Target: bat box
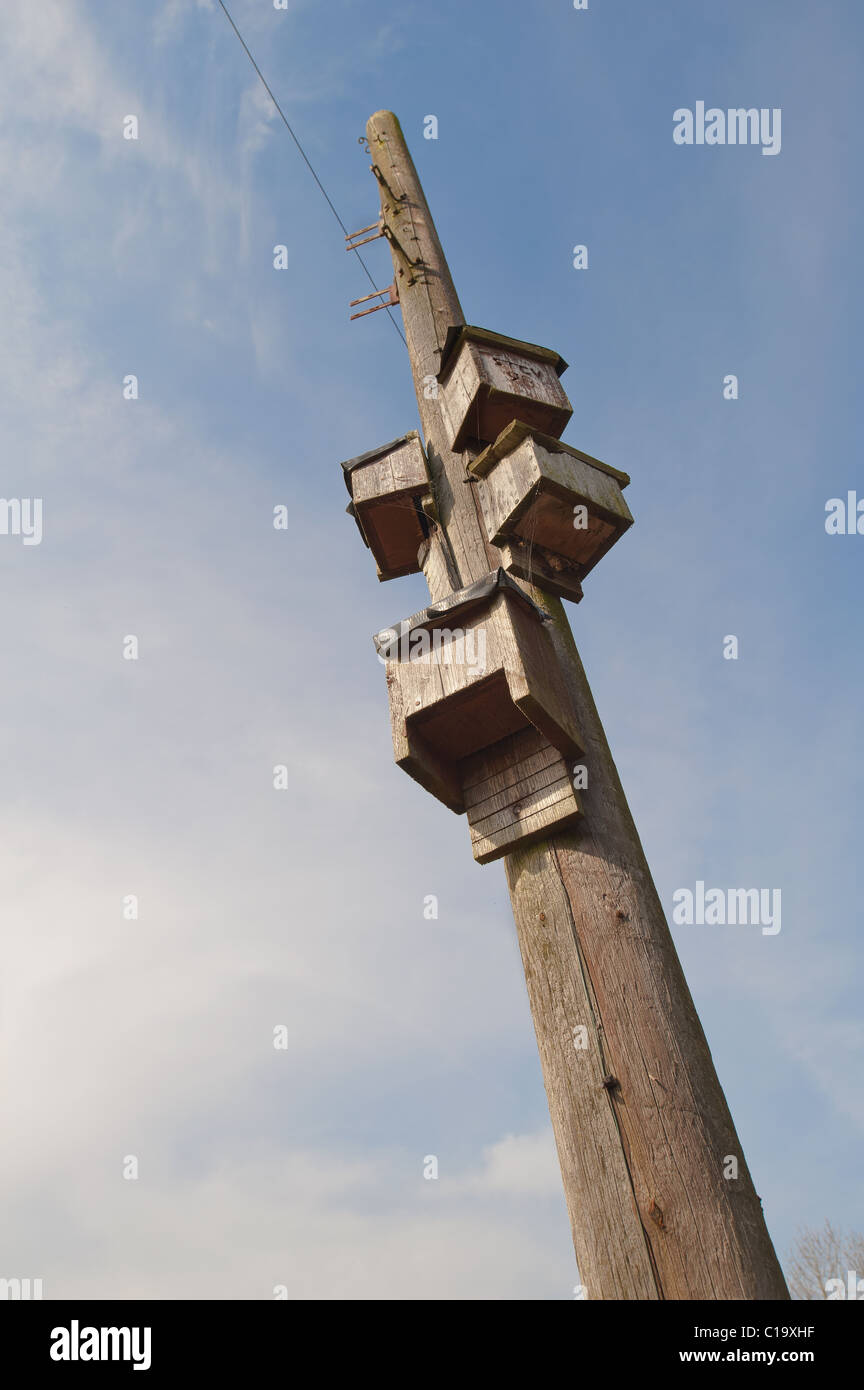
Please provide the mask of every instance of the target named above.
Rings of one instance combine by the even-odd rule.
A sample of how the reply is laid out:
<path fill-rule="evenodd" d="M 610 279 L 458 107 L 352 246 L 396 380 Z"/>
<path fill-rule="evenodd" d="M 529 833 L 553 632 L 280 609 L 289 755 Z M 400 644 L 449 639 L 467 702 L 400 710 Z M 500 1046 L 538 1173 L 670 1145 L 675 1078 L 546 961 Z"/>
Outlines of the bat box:
<path fill-rule="evenodd" d="M 430 489 L 426 456 L 417 431 L 410 431 L 406 436 L 342 463 L 345 479 L 352 500 L 347 509 L 355 518 L 364 540 L 372 552 L 376 561 L 380 581 L 420 571 L 416 554 L 428 531 L 419 501 Z"/>
<path fill-rule="evenodd" d="M 448 423 L 454 450 L 461 450 L 470 439 L 490 444 L 511 421 L 520 420 L 556 438 L 562 433 L 572 413 L 571 405 L 558 380 L 567 365 L 555 351 L 471 326 L 450 327 L 443 349 L 438 377 L 441 386 L 443 411 Z"/>
<path fill-rule="evenodd" d="M 581 756 L 583 744 L 573 703 L 551 635 L 549 617 L 500 569 L 376 636 L 375 644 L 386 667 L 395 761 L 455 813 L 467 812 L 476 859 L 486 862 L 581 815 L 566 760 Z"/>
<path fill-rule="evenodd" d="M 502 549 L 506 569 L 564 597 L 581 599 L 581 580 L 634 521 L 621 492 L 630 481 L 628 475 L 520 422 L 513 422 L 467 468 L 476 479 L 485 525 L 491 542 Z"/>

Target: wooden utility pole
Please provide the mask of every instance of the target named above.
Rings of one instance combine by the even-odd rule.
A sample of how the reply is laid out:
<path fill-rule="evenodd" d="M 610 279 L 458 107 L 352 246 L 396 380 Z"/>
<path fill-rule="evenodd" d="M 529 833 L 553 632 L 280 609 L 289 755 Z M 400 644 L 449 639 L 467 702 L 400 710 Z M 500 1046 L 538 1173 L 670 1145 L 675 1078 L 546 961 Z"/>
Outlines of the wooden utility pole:
<path fill-rule="evenodd" d="M 589 1299 L 786 1299 L 789 1295 L 734 1128 L 559 597 L 522 577 L 519 586 L 542 610 L 580 724 L 589 784 L 580 793 L 582 816 L 576 827 L 554 831 L 505 855 L 505 864 L 580 1275 Z M 420 555 L 433 602 L 481 580 L 506 562 L 502 550 L 491 542 L 478 499 L 477 479 L 467 472 L 483 444 L 454 447 L 453 425 L 435 388 L 449 330 L 466 323 L 430 213 L 396 116 L 383 110 L 370 117 L 366 135 L 381 199 L 381 228 L 390 241 L 398 295 L 423 429 L 431 488 L 423 509 L 432 522 Z"/>

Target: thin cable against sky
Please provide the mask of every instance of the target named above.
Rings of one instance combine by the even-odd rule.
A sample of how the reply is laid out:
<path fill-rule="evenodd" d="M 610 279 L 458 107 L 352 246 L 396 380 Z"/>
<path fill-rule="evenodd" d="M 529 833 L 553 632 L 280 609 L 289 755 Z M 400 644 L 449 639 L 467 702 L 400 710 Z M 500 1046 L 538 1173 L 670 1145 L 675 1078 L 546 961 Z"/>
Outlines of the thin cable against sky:
<path fill-rule="evenodd" d="M 289 122 L 272 90 L 266 80 L 223 0 L 219 0 L 220 5 L 262 84 L 267 92 L 306 165 L 338 223 L 347 240 L 350 234 Z M 372 274 L 359 252 L 355 248 L 351 248 L 362 266 L 373 289 L 377 291 Z M 403 343 L 407 344 L 403 333 L 393 316 L 388 306 L 385 311 Z"/>

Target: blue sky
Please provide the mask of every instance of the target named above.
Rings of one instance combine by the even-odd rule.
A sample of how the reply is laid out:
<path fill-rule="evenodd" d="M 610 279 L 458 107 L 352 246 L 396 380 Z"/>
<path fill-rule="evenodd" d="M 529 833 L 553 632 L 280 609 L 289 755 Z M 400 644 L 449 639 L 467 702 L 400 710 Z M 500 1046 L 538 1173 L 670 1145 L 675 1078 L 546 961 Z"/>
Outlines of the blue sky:
<path fill-rule="evenodd" d="M 43 544 L 0 536 L 6 669 L 2 698 L 3 1045 L 7 1056 L 3 1275 L 44 1278 L 46 1296 L 267 1297 L 282 1283 L 293 1297 L 570 1298 L 576 1274 L 503 870 L 473 864 L 466 827 L 393 766 L 385 688 L 370 634 L 425 603 L 418 576 L 381 586 L 345 508 L 341 461 L 418 426 L 405 349 L 383 313 L 349 324 L 347 304 L 370 288 L 216 4 L 6 0 L 0 22 L 4 212 L 0 233 L 3 496 L 44 498 Z M 825 501 L 864 487 L 857 405 L 860 352 L 859 8 L 781 3 L 564 3 L 292 3 L 234 0 L 234 15 L 349 229 L 375 219 L 376 189 L 358 139 L 372 110 L 391 107 L 402 121 L 470 322 L 554 347 L 569 361 L 570 443 L 628 472 L 634 527 L 591 576 L 570 619 L 663 901 L 693 884 L 782 888 L 783 931 L 680 926 L 672 929 L 778 1250 L 784 1255 L 799 1223 L 862 1227 L 860 823 L 861 537 L 825 535 Z M 782 108 L 782 150 L 675 145 L 672 112 L 697 103 Z M 365 248 L 378 285 L 391 278 L 387 249 Z M 271 789 L 275 763 L 290 767 L 290 791 Z M 422 1181 L 423 1155 L 439 1156 L 439 1182 Z M 272 530 L 277 504 L 291 507 L 290 532 Z M 139 636 L 140 660 L 122 660 L 124 635 Z M 123 921 L 122 898 L 139 895 L 139 920 Z M 125 374 L 139 376 L 140 399 L 122 400 Z M 138 1182 L 122 1180 L 124 1155 L 139 1157 Z M 572 269 L 573 245 L 589 246 L 588 270 Z M 738 662 L 721 657 L 727 633 L 741 642 Z M 273 270 L 273 245 L 288 246 L 289 269 Z M 739 376 L 739 400 L 722 399 L 726 374 Z M 128 113 L 139 116 L 139 140 L 121 138 Z M 422 918 L 428 893 L 439 896 L 439 921 Z M 438 116 L 438 140 L 423 140 L 425 115 Z M 290 1030 L 286 1052 L 271 1046 L 277 1024 Z"/>

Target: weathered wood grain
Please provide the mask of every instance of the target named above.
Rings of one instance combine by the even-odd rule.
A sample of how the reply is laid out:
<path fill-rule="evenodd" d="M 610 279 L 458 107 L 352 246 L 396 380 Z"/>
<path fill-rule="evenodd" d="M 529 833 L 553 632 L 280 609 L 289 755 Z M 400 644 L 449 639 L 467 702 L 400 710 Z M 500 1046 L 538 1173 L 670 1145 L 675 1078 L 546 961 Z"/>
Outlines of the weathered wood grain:
<path fill-rule="evenodd" d="M 558 442 L 530 432 L 518 423 L 505 430 L 492 447 L 471 463 L 470 470 L 478 479 L 479 498 L 489 539 L 498 546 L 516 538 L 531 549 L 535 544 L 577 566 L 583 578 L 632 523 L 633 519 L 620 490 L 627 476 Z M 587 526 L 574 526 L 574 507 L 585 506 Z"/>
<path fill-rule="evenodd" d="M 548 832 L 553 826 L 561 828 L 576 822 L 581 812 L 577 795 L 574 791 L 567 760 L 533 728 L 526 728 L 465 761 L 462 770 L 464 796 L 474 855 L 479 863 L 486 863 Z"/>
<path fill-rule="evenodd" d="M 619 1082 L 609 1093 L 623 1156 L 659 1295 L 671 1299 L 781 1299 L 789 1297 L 747 1167 L 577 652 L 563 610 L 555 604 L 555 640 L 567 664 L 586 744 L 587 787 L 579 793 L 585 815 L 577 832 L 566 832 L 512 854 L 505 860 L 516 920 L 532 1000 L 551 1106 L 573 1104 L 573 1060 L 548 1027 L 549 978 L 537 982 L 538 969 L 553 977 L 556 995 L 578 971 L 590 987 L 597 1047 L 602 1044 L 603 1069 Z M 604 1218 L 593 1194 L 582 1189 L 579 1145 L 559 1144 L 580 1268 L 585 1276 L 596 1256 L 590 1233 Z M 617 1271 L 607 1259 L 586 1276 L 592 1297 L 615 1298 Z M 739 1160 L 737 1180 L 722 1176 L 729 1155 Z"/>
<path fill-rule="evenodd" d="M 581 580 L 582 568 L 547 550 L 543 547 L 523 541 L 520 537 L 515 536 L 500 545 L 502 565 L 511 576 L 523 579 L 550 594 L 579 603 L 584 598 Z"/>
<path fill-rule="evenodd" d="M 489 599 L 455 607 L 432 625 L 403 623 L 400 640 L 386 663 L 395 754 L 400 765 L 453 807 L 453 786 L 465 777 L 459 764 L 471 755 L 528 726 L 539 730 L 564 756 L 577 756 L 583 745 L 547 623 L 512 584 L 507 589 L 495 589 Z M 436 762 L 420 776 L 425 749 L 433 754 Z M 441 767 L 447 767 L 450 775 L 442 781 Z"/>
<path fill-rule="evenodd" d="M 522 420 L 549 434 L 561 434 L 571 416 L 572 408 L 559 381 L 555 363 L 557 354 L 518 341 L 467 327 L 440 374 L 443 412 L 449 427 L 452 449 L 461 450 L 469 439 L 490 442 L 514 419 Z"/>
<path fill-rule="evenodd" d="M 507 855 L 505 863 L 580 1273 L 592 1299 L 786 1299 L 788 1294 L 726 1104 L 561 605 L 546 590 L 526 587 L 553 617 L 551 640 L 560 657 L 580 734 L 586 745 L 587 789 L 578 793 L 584 814 L 578 829 L 546 836 Z M 476 484 L 466 484 L 466 467 L 476 452 L 453 453 L 450 424 L 428 383 L 436 377 L 448 327 L 465 321 L 426 202 L 395 115 L 378 111 L 366 125 L 370 151 L 381 178 L 382 213 L 415 265 L 408 265 L 395 246 L 391 247 L 437 509 L 462 586 L 503 562 L 482 521 Z M 721 1175 L 726 1154 L 739 1158 L 739 1179 L 729 1182 Z M 405 756 L 422 734 L 406 720 Z M 466 793 L 460 783 L 451 798 L 462 810 Z M 446 789 L 446 767 L 437 781 Z"/>
<path fill-rule="evenodd" d="M 418 503 L 429 486 L 426 460 L 417 432 L 413 431 L 377 455 L 373 453 L 345 464 L 356 517 L 377 563 L 379 578 L 384 580 L 418 571 L 417 552 L 427 530 Z"/>
<path fill-rule="evenodd" d="M 418 551 L 417 560 L 426 580 L 433 601 L 438 601 L 459 588 L 459 577 L 444 532 L 437 525 L 432 528 L 429 536 L 421 545 Z"/>

